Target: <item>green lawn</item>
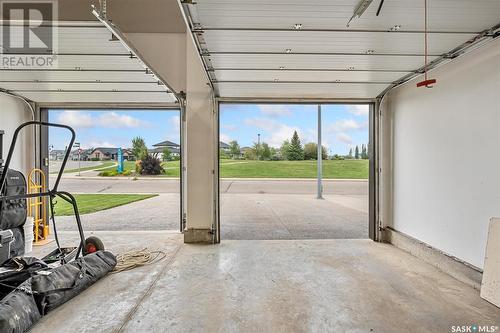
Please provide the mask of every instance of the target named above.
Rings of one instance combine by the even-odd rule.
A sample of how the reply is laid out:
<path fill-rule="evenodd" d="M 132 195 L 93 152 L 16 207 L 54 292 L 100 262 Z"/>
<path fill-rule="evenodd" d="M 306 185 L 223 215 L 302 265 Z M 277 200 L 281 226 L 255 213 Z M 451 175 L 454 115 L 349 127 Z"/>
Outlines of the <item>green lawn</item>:
<path fill-rule="evenodd" d="M 317 161 L 312 160 L 304 161 L 260 161 L 238 160 L 228 160 L 224 159 L 220 161 L 220 172 L 221 178 L 316 178 L 317 174 Z M 325 160 L 323 163 L 323 177 L 326 179 L 368 179 L 368 160 Z M 166 167 L 166 173 L 160 177 L 179 177 L 179 161 L 163 162 L 164 169 Z M 135 161 L 124 161 L 124 170 L 135 170 Z M 114 166 L 103 170 L 113 171 L 117 168 Z"/>
<path fill-rule="evenodd" d="M 220 172 L 221 178 L 316 178 L 317 174 L 317 161 L 312 160 L 304 161 L 237 161 L 223 160 L 220 167 Z M 368 179 L 368 160 L 325 160 L 323 163 L 323 178 L 348 179 Z"/>
<path fill-rule="evenodd" d="M 157 194 L 149 194 L 145 195 L 133 194 L 76 194 L 75 196 L 80 214 L 87 214 L 124 205 L 134 202 L 157 196 Z M 55 206 L 55 216 L 66 216 L 73 215 L 73 207 L 61 198 L 57 197 L 56 199 L 57 203 Z"/>

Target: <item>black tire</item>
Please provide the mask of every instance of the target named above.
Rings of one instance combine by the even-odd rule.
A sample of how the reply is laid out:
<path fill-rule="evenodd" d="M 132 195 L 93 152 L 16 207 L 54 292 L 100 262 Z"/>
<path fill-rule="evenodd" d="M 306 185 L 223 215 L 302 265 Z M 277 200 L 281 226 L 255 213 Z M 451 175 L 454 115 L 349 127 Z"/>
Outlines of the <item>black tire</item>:
<path fill-rule="evenodd" d="M 105 250 L 104 244 L 103 243 L 99 238 L 94 236 L 91 236 L 86 239 L 85 244 L 85 252 L 84 250 L 85 255 L 96 252 L 97 251 Z"/>

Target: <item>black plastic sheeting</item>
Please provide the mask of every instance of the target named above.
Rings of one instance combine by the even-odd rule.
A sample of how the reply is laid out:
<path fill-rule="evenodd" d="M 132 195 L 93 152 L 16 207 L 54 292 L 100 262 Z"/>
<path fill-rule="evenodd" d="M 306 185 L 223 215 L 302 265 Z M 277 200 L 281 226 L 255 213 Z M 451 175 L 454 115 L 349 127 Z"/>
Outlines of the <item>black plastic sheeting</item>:
<path fill-rule="evenodd" d="M 44 315 L 50 311 L 74 297 L 111 271 L 116 265 L 116 258 L 112 253 L 105 251 L 99 251 L 76 260 L 57 268 L 53 269 L 49 275 L 37 275 L 32 278 L 32 288 L 36 293 L 35 298 L 41 314 Z"/>
<path fill-rule="evenodd" d="M 26 264 L 23 275 L 11 276 L 9 281 L 6 276 L 0 276 L 0 284 L 7 285 L 15 285 L 21 278 L 28 277 L 28 279 L 11 292 L 0 301 L 0 332 L 25 332 L 45 314 L 73 298 L 110 272 L 117 264 L 116 258 L 112 253 L 105 251 L 98 251 L 53 269 L 47 269 L 44 263 L 34 258 L 17 258 L 7 262 L 16 266 L 16 260 L 23 259 Z"/>
<path fill-rule="evenodd" d="M 21 226 L 21 228 L 16 228 L 10 229 L 13 233 L 13 240 L 10 246 L 10 257 L 16 257 L 24 255 L 25 251 L 25 241 L 24 230 Z"/>
<path fill-rule="evenodd" d="M 49 269 L 48 265 L 39 259 L 32 257 L 24 257 L 20 258 L 12 258 L 5 262 L 1 267 L 9 270 L 3 273 L 0 273 L 0 299 L 2 299 L 13 290 L 33 276 L 39 271 Z"/>
<path fill-rule="evenodd" d="M 5 333 L 21 333 L 26 331 L 41 318 L 37 305 L 31 292 L 31 279 L 28 279 L 15 290 L 10 293 L 0 301 L 0 332 Z"/>

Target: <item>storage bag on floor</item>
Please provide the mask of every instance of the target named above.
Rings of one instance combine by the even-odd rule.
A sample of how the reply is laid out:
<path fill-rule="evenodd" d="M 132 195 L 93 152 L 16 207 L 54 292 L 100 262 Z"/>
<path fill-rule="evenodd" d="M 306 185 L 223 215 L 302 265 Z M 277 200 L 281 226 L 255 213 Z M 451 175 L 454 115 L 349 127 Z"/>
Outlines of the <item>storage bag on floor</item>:
<path fill-rule="evenodd" d="M 9 293 L 7 296 L 0 300 L 0 332 L 5 333 L 21 333 L 26 331 L 41 318 L 39 310 L 31 292 L 31 280 L 29 279 L 16 289 Z"/>
<path fill-rule="evenodd" d="M 0 230 L 4 230 L 11 229 L 23 226 L 25 223 L 27 215 L 27 203 L 26 199 L 19 199 L 15 200 L 0 200 Z M 7 196 L 22 195 L 26 194 L 27 189 L 26 180 L 24 176 L 21 172 L 10 169 L 8 169 L 5 185 L 2 191 L 2 196 Z M 0 176 L 4 171 L 4 169 L 0 169 Z"/>
<path fill-rule="evenodd" d="M 40 314 L 45 315 L 50 311 L 74 297 L 103 277 L 113 269 L 116 265 L 116 258 L 112 253 L 105 251 L 100 251 L 90 254 L 50 271 L 49 275 L 37 275 L 32 278 L 32 289 L 35 294 L 35 300 L 39 308 Z"/>

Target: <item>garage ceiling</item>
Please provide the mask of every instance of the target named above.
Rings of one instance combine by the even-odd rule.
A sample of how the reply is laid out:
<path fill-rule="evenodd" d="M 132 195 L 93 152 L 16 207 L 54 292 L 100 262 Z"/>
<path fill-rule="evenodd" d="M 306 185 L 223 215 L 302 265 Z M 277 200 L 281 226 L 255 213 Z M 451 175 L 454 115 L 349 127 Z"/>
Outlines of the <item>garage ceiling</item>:
<path fill-rule="evenodd" d="M 57 65 L 52 68 L 12 68 L 0 67 L 0 88 L 15 93 L 35 102 L 47 104 L 68 103 L 89 103 L 118 104 L 129 103 L 149 105 L 174 103 L 176 99 L 168 90 L 146 67 L 138 58 L 134 56 L 124 47 L 120 41 L 111 41 L 112 36 L 108 29 L 98 22 L 65 23 L 61 21 L 57 29 L 58 39 Z"/>
<path fill-rule="evenodd" d="M 258 0 L 248 1 L 226 0 L 198 0 L 193 4 L 183 5 L 193 32 L 199 43 L 200 52 L 216 88 L 221 97 L 282 98 L 373 98 L 400 81 L 417 74 L 424 64 L 424 0 L 385 0 L 380 15 L 375 15 L 381 0 L 374 0 L 363 15 L 346 26 L 360 0 Z M 460 53 L 451 51 L 482 33 L 487 35 L 478 42 L 490 40 L 498 26 L 491 31 L 484 32 L 500 23 L 500 0 L 428 0 L 428 16 L 430 61 L 444 62 Z"/>

